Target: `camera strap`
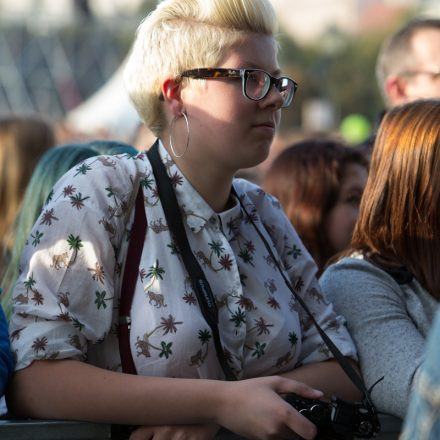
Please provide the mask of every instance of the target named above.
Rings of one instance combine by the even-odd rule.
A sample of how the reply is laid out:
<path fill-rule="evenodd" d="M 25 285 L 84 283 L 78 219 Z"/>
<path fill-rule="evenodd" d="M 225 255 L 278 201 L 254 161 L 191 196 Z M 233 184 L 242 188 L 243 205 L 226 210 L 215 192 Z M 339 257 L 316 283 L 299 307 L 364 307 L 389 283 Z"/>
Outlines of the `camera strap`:
<path fill-rule="evenodd" d="M 161 201 L 167 223 L 170 230 L 179 250 L 182 260 L 191 280 L 202 314 L 211 329 L 218 360 L 225 376 L 227 380 L 238 380 L 227 361 L 221 342 L 218 326 L 218 311 L 214 296 L 204 273 L 190 247 L 183 223 L 182 217 L 173 187 L 160 156 L 158 148 L 158 140 L 147 152 L 147 155 L 150 161 L 157 186 L 157 192 Z"/>
<path fill-rule="evenodd" d="M 188 240 L 184 227 L 180 210 L 171 180 L 161 159 L 158 148 L 158 140 L 146 153 L 151 163 L 157 186 L 158 195 L 161 201 L 167 223 L 179 250 L 182 260 L 191 280 L 202 314 L 211 329 L 218 360 L 227 380 L 238 380 L 227 361 L 221 342 L 218 326 L 218 311 L 213 293 L 201 267 L 191 249 Z M 232 193 L 238 200 L 249 221 L 253 226 L 275 264 L 287 287 L 309 317 L 336 360 L 355 386 L 360 390 L 372 412 L 377 413 L 371 400 L 370 393 L 372 386 L 369 391 L 361 378 L 333 342 L 321 328 L 303 300 L 295 291 L 283 271 L 280 264 L 268 242 L 259 229 L 246 209 L 240 197 L 232 185 Z M 135 214 L 135 219 L 132 230 L 132 235 L 137 230 L 145 229 L 145 221 L 142 226 L 136 225 L 136 217 L 142 217 Z M 137 241 L 142 249 L 143 240 Z M 124 288 L 121 297 L 121 302 L 124 295 Z M 125 313 L 126 317 L 129 313 L 129 308 Z M 137 205 L 137 210 L 141 209 Z"/>
<path fill-rule="evenodd" d="M 376 411 L 370 397 L 370 391 L 372 387 L 368 391 L 362 379 L 333 342 L 323 330 L 317 322 L 315 318 L 308 308 L 303 299 L 298 295 L 283 271 L 279 262 L 266 239 L 256 225 L 252 217 L 246 209 L 240 197 L 232 185 L 232 192 L 238 200 L 249 221 L 253 226 L 265 246 L 283 279 L 287 287 L 306 313 L 313 323 L 321 337 L 328 347 L 341 367 L 353 383 L 361 392 L 364 395 L 366 403 L 371 407 L 370 409 L 375 413 Z"/>

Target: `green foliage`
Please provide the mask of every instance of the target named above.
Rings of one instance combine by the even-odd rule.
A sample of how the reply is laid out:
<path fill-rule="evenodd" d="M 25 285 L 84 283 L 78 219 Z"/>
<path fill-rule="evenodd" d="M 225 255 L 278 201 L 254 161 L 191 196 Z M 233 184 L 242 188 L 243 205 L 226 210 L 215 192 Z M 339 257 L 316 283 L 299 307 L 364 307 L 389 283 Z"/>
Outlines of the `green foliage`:
<path fill-rule="evenodd" d="M 377 54 L 381 43 L 386 35 L 379 32 L 354 36 L 345 35 L 331 28 L 315 45 L 299 46 L 286 35 L 281 36 L 280 40 L 281 44 L 280 61 L 284 72 L 294 78 L 300 85 L 292 107 L 283 114 L 281 129 L 287 130 L 300 125 L 301 121 L 301 116 L 300 112 L 303 102 L 311 98 L 326 98 L 334 105 L 337 121 L 352 113 L 360 113 L 373 121 L 382 107 L 382 103 L 375 77 L 375 66 Z"/>

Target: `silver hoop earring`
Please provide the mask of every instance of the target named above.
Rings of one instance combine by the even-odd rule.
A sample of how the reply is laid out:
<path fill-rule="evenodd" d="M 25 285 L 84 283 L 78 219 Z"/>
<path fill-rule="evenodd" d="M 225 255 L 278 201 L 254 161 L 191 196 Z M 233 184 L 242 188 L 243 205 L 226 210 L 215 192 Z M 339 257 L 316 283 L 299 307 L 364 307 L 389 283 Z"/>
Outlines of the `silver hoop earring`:
<path fill-rule="evenodd" d="M 186 125 L 187 131 L 187 140 L 186 145 L 184 150 L 181 154 L 177 154 L 174 148 L 172 139 L 173 137 L 174 126 L 176 119 L 177 121 L 178 116 L 175 116 L 172 121 L 170 127 L 170 134 L 169 141 L 171 150 L 173 154 L 176 158 L 181 158 L 185 155 L 187 151 L 189 146 L 190 136 L 190 130 L 188 118 L 185 112 L 180 113 L 184 117 Z"/>

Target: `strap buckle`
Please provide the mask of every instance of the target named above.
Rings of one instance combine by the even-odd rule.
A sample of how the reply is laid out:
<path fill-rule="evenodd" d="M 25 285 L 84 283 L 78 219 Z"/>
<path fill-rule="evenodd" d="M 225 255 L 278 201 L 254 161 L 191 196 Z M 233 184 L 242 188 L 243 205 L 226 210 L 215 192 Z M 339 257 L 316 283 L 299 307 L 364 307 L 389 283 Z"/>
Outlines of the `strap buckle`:
<path fill-rule="evenodd" d="M 126 316 L 122 315 L 124 316 L 119 316 L 119 325 L 127 325 L 128 329 L 132 328 L 131 327 L 131 318 L 130 316 Z"/>

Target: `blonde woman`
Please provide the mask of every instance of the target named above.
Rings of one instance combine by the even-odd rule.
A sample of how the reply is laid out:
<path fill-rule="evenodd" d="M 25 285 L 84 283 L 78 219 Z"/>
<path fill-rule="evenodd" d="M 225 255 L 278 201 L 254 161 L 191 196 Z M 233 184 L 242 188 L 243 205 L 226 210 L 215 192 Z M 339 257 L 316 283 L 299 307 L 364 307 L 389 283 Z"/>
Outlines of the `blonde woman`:
<path fill-rule="evenodd" d="M 256 165 L 266 158 L 283 108 L 290 105 L 296 88 L 294 81 L 282 76 L 277 60 L 274 11 L 267 0 L 166 0 L 140 25 L 125 74 L 128 90 L 145 123 L 159 138 L 153 150 L 171 188 L 171 197 L 161 200 L 151 161 L 144 152 L 136 157 L 86 161 L 81 170 L 68 173 L 55 187 L 52 199 L 36 224 L 22 258 L 23 272 L 16 286 L 11 332 L 18 363 L 10 397 L 11 407 L 21 415 L 43 418 L 63 418 L 143 425 L 132 434 L 133 439 L 213 438 L 220 425 L 243 436 L 256 439 L 314 437 L 316 428 L 279 395 L 293 392 L 316 399 L 334 393 L 351 400 L 360 396 L 331 355 L 284 282 L 275 261 L 283 261 L 281 270 L 294 284 L 318 320 L 346 356 L 355 360 L 354 346 L 339 317 L 319 291 L 315 277 L 316 267 L 289 222 L 272 200 L 254 185 L 232 179 L 238 169 Z M 190 248 L 216 299 L 207 305 L 217 310 L 219 341 L 202 313 L 196 283 L 189 282 L 182 250 L 164 215 L 174 196 Z M 128 272 L 134 274 L 134 295 L 127 314 L 118 319 L 118 305 L 128 297 L 120 291 Z M 129 323 L 133 375 L 120 372 L 128 354 L 117 348 Z M 137 240 L 138 228 L 132 225 L 136 214 L 146 215 L 145 236 Z M 141 243 L 139 264 L 128 249 Z M 140 211 L 133 208 L 135 198 L 140 205 Z M 227 374 L 238 381 L 223 381 Z M 270 245 L 265 246 L 256 228 Z"/>

